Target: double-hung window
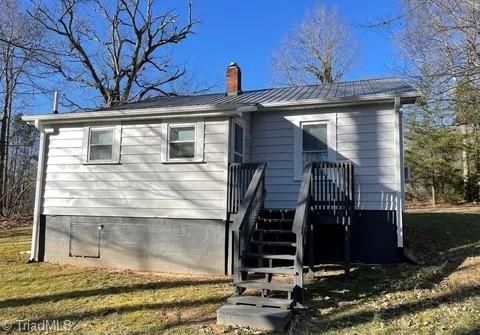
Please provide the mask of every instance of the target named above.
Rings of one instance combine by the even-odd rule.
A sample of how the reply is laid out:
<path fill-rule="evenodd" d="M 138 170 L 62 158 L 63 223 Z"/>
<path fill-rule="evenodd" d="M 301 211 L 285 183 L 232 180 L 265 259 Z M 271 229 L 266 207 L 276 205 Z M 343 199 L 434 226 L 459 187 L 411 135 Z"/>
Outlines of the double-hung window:
<path fill-rule="evenodd" d="M 168 146 L 168 160 L 183 159 L 191 159 L 195 158 L 196 134 L 195 124 L 185 124 L 181 125 L 169 125 Z"/>
<path fill-rule="evenodd" d="M 88 164 L 98 164 L 119 163 L 120 155 L 120 142 L 121 126 L 112 126 L 110 127 L 86 127 L 84 133 L 84 162 Z"/>
<path fill-rule="evenodd" d="M 162 150 L 162 163 L 199 163 L 204 161 L 204 131 L 205 125 L 203 121 L 187 123 L 164 123 L 162 126 L 162 138 L 166 139 L 164 143 L 164 150 Z"/>
<path fill-rule="evenodd" d="M 315 162 L 326 161 L 328 158 L 328 133 L 327 123 L 315 122 L 308 122 L 306 123 L 302 123 L 302 158 L 304 166 L 311 162 Z"/>

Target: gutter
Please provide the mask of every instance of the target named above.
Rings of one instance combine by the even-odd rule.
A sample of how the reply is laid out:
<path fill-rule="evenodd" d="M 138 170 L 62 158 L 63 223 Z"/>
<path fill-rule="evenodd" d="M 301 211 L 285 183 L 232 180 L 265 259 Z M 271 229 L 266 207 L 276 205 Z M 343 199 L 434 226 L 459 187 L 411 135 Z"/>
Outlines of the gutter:
<path fill-rule="evenodd" d="M 394 100 L 399 99 L 400 102 L 404 104 L 410 104 L 415 103 L 416 99 L 422 96 L 417 92 L 409 92 L 411 93 L 391 94 L 380 94 L 339 98 L 332 98 L 320 100 L 318 99 L 309 99 L 298 101 L 268 102 L 259 104 L 259 110 L 290 109 L 288 110 L 305 109 L 314 109 L 334 107 L 348 106 L 378 103 L 390 103 Z"/>
<path fill-rule="evenodd" d="M 317 99 L 309 99 L 297 101 L 265 102 L 266 103 L 238 104 L 232 103 L 216 105 L 215 104 L 203 105 L 168 107 L 125 109 L 112 109 L 87 112 L 78 112 L 58 114 L 28 115 L 21 118 L 28 123 L 35 123 L 41 121 L 44 125 L 51 124 L 56 124 L 75 123 L 92 120 L 99 121 L 145 120 L 152 119 L 160 119 L 183 118 L 199 117 L 238 116 L 242 113 L 247 112 L 254 112 L 262 110 L 275 110 L 279 109 L 286 110 L 315 109 L 377 103 L 387 103 L 398 98 L 400 102 L 405 104 L 414 103 L 417 98 L 421 96 L 418 92 L 408 92 L 397 94 L 379 94 L 341 98 Z"/>
<path fill-rule="evenodd" d="M 251 111 L 256 106 L 239 106 L 232 104 L 226 104 L 224 105 L 210 105 L 190 106 L 134 109 L 116 110 L 103 110 L 88 112 L 78 112 L 54 114 L 31 115 L 23 116 L 22 120 L 37 126 L 40 121 L 43 125 L 52 124 L 76 123 L 91 120 L 100 121 L 138 120 L 157 119 L 185 118 L 198 117 L 238 116 L 245 111 Z"/>

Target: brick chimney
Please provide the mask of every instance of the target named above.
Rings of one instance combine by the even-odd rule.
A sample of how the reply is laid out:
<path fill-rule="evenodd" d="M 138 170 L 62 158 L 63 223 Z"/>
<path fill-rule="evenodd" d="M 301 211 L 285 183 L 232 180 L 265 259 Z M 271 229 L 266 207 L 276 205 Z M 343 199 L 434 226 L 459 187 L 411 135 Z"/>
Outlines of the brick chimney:
<path fill-rule="evenodd" d="M 231 62 L 227 68 L 226 79 L 227 96 L 235 96 L 241 94 L 241 72 L 240 68 L 235 62 Z"/>

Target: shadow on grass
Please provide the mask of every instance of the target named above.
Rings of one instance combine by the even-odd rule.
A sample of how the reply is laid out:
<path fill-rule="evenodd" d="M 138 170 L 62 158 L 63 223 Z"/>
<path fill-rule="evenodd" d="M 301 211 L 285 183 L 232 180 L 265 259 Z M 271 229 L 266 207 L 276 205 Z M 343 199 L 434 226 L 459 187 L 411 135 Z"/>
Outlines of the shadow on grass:
<path fill-rule="evenodd" d="M 115 294 L 121 294 L 149 290 L 154 290 L 176 288 L 187 286 L 212 285 L 229 283 L 231 279 L 225 278 L 226 279 L 204 280 L 184 280 L 172 281 L 172 280 L 157 282 L 140 283 L 136 284 L 120 286 L 105 287 L 94 289 L 82 290 L 59 293 L 30 297 L 9 299 L 0 301 L 0 309 L 14 307 L 51 302 L 55 302 L 67 299 L 71 299 L 103 296 Z"/>
<path fill-rule="evenodd" d="M 391 293 L 420 289 L 431 289 L 455 271 L 460 271 L 459 267 L 468 257 L 480 255 L 480 214 L 420 213 L 405 215 L 405 222 L 407 239 L 406 244 L 408 248 L 412 249 L 416 256 L 426 262 L 426 268 L 407 264 L 401 264 L 381 266 L 360 266 L 352 271 L 349 281 L 345 281 L 343 274 L 324 276 L 308 286 L 307 303 L 313 310 L 324 309 L 331 309 L 331 313 L 328 318 L 316 323 L 322 329 L 339 327 L 352 326 L 370 321 L 377 316 L 388 320 L 405 314 L 418 312 L 453 302 L 460 302 L 471 297 L 480 295 L 480 286 L 475 284 L 459 288 L 427 301 L 419 300 L 411 303 L 399 304 L 393 307 L 377 310 L 366 309 L 360 312 L 348 313 L 348 311 L 355 308 L 365 299 L 378 297 Z"/>
<path fill-rule="evenodd" d="M 472 328 L 455 330 L 453 333 L 455 335 L 476 335 L 480 334 L 480 325 Z"/>
<path fill-rule="evenodd" d="M 184 308 L 192 308 L 199 307 L 203 305 L 214 304 L 220 304 L 226 297 L 209 297 L 207 298 L 188 300 L 177 300 L 164 302 L 129 305 L 125 305 L 108 308 L 102 308 L 86 311 L 63 314 L 46 315 L 40 319 L 34 320 L 27 320 L 29 325 L 39 324 L 47 320 L 53 321 L 53 320 L 57 321 L 61 324 L 64 321 L 69 321 L 76 325 L 77 324 L 82 321 L 105 317 L 112 314 L 120 314 L 138 311 L 157 310 L 163 309 L 174 310 Z M 158 328 L 154 326 L 156 330 L 165 330 L 169 328 L 183 325 L 187 325 L 190 323 L 197 323 L 198 319 L 194 320 L 187 319 L 182 321 L 181 315 L 178 320 L 167 322 L 158 326 Z M 22 328 L 18 328 L 18 323 L 15 323 L 16 330 L 21 331 L 29 331 L 29 329 Z M 75 331 L 75 325 L 70 331 Z M 207 320 L 211 320 L 210 316 Z M 201 322 L 208 322 L 203 320 Z"/>
<path fill-rule="evenodd" d="M 20 237 L 24 237 L 29 239 L 31 238 L 32 228 L 28 226 L 24 227 L 17 227 L 9 229 L 1 230 L 0 231 L 0 240 Z"/>

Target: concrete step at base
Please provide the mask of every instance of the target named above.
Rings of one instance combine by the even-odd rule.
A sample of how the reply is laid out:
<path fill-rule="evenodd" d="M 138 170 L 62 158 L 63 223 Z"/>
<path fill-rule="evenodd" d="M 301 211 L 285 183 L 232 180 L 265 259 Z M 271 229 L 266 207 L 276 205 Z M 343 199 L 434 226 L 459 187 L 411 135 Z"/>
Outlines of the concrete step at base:
<path fill-rule="evenodd" d="M 284 310 L 276 308 L 260 307 L 241 305 L 224 305 L 217 310 L 217 324 L 225 326 L 246 327 L 257 329 L 275 331 L 284 331 L 290 321 L 292 314 L 292 310 Z"/>

